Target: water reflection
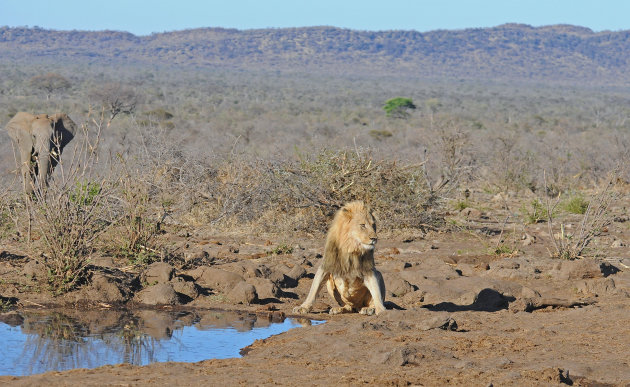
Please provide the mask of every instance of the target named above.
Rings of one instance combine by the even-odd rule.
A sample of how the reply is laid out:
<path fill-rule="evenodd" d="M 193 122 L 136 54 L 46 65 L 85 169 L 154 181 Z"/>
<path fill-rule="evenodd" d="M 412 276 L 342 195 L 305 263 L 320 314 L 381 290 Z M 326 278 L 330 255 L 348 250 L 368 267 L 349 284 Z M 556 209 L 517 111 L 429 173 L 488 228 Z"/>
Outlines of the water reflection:
<path fill-rule="evenodd" d="M 167 312 L 150 310 L 118 311 L 105 310 L 93 311 L 37 311 L 4 312 L 0 317 L 0 375 L 26 375 L 54 370 L 66 370 L 76 368 L 93 368 L 108 364 L 128 363 L 142 365 L 154 362 L 169 361 L 195 362 L 211 358 L 239 357 L 239 350 L 255 341 L 301 325 L 311 325 L 311 320 L 280 319 L 270 316 L 263 317 L 244 313 L 223 311 L 206 311 L 202 312 L 176 311 Z"/>

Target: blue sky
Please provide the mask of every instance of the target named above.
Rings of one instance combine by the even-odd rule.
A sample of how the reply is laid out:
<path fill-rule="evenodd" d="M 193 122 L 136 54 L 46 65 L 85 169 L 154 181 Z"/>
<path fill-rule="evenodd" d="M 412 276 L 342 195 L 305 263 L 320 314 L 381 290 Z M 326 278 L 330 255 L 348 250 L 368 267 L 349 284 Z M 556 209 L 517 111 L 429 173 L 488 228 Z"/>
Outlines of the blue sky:
<path fill-rule="evenodd" d="M 614 31 L 630 29 L 630 0 L 399 0 L 205 0 L 180 0 L 176 1 L 142 0 L 0 0 L 0 26 L 37 26 L 48 29 L 67 30 L 102 30 L 106 29 L 132 32 L 137 35 L 201 27 L 221 27 L 245 29 L 275 27 L 332 26 L 362 30 L 415 30 L 423 32 L 439 29 L 460 29 L 474 27 L 488 27 L 514 22 L 538 26 L 554 24 L 572 24 L 590 28 L 595 31 L 610 30 Z"/>

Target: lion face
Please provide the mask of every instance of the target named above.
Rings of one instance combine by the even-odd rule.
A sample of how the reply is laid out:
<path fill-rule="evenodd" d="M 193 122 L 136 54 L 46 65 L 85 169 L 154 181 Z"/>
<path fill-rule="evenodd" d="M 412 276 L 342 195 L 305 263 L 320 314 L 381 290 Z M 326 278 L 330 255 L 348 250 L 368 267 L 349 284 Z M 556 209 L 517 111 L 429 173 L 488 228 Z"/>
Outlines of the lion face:
<path fill-rule="evenodd" d="M 359 250 L 363 250 L 366 251 L 374 249 L 377 241 L 376 224 L 375 219 L 370 210 L 361 203 L 354 202 L 348 204 L 342 209 L 348 217 L 348 238 L 355 243 Z"/>

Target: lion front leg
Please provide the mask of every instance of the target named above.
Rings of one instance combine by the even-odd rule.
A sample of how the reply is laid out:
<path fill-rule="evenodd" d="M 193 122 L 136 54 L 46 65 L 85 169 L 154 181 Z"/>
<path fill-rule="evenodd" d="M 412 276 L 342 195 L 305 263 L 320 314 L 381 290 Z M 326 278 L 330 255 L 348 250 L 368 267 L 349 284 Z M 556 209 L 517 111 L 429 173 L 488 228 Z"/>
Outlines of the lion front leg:
<path fill-rule="evenodd" d="M 320 290 L 324 283 L 324 279 L 329 275 L 320 266 L 316 272 L 310 289 L 306 299 L 301 305 L 294 308 L 293 313 L 301 314 L 305 314 L 310 312 L 312 308 L 314 302 Z"/>
<path fill-rule="evenodd" d="M 360 311 L 361 314 L 365 314 L 370 315 L 375 313 L 378 314 L 386 310 L 384 305 L 385 287 L 384 281 L 382 276 L 380 272 L 375 269 L 370 274 L 364 277 L 364 283 L 368 290 L 369 290 L 372 297 L 373 308 L 369 307 L 363 308 Z"/>

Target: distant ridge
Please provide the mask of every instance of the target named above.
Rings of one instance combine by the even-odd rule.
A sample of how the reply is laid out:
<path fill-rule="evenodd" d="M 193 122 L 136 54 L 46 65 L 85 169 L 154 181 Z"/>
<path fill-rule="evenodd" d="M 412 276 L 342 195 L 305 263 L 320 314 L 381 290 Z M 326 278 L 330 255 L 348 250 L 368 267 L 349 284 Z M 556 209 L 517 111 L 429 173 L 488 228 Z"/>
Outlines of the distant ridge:
<path fill-rule="evenodd" d="M 63 59 L 86 63 L 184 66 L 336 73 L 394 74 L 418 77 L 578 82 L 582 84 L 630 85 L 630 31 L 613 31 L 594 32 L 587 28 L 569 25 L 555 25 L 540 27 L 518 24 L 505 24 L 496 27 L 459 30 L 440 30 L 422 33 L 415 31 L 361 31 L 329 27 L 317 27 L 241 30 L 218 28 L 204 28 L 136 36 L 130 33 L 113 31 L 59 31 L 36 28 L 0 28 L 0 63 L 40 62 Z"/>

